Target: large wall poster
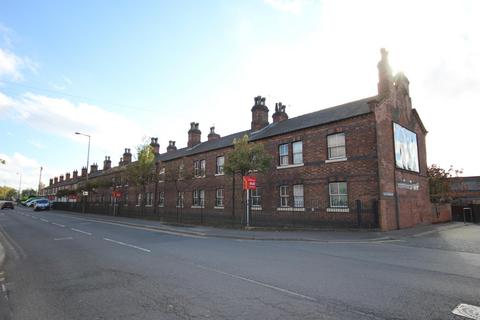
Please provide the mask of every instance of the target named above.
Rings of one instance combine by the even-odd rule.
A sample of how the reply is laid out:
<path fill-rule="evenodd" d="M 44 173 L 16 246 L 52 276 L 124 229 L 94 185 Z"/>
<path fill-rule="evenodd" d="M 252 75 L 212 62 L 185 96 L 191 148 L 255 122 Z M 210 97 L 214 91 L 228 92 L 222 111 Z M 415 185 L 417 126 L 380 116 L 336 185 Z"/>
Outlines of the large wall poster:
<path fill-rule="evenodd" d="M 417 137 L 415 133 L 407 129 L 396 123 L 394 123 L 393 126 L 394 133 L 395 153 L 395 158 L 396 166 L 399 168 L 411 171 L 419 172 L 418 150 L 417 143 Z"/>

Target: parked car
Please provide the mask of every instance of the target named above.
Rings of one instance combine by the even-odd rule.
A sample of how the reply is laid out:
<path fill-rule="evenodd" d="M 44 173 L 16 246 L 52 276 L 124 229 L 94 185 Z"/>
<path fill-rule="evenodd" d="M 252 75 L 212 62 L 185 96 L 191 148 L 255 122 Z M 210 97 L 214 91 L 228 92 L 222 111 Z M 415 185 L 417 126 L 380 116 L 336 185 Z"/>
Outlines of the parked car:
<path fill-rule="evenodd" d="M 0 203 L 0 207 L 2 210 L 7 208 L 14 209 L 14 203 L 11 201 L 1 201 Z"/>
<path fill-rule="evenodd" d="M 33 205 L 34 211 L 46 210 L 50 210 L 50 204 L 49 200 L 45 199 L 37 199 L 34 203 Z"/>
<path fill-rule="evenodd" d="M 29 200 L 25 202 L 25 206 L 29 207 L 33 207 L 35 203 L 37 200 L 41 200 L 41 198 L 33 198 L 29 199 Z"/>

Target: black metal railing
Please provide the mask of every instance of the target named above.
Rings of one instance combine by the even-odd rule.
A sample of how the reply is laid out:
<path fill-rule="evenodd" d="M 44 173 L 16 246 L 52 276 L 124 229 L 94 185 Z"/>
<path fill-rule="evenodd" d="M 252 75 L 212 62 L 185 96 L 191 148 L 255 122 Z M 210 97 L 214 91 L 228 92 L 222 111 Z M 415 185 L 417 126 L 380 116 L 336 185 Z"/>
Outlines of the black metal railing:
<path fill-rule="evenodd" d="M 332 207 L 327 201 L 296 199 L 291 198 L 287 203 L 292 206 L 279 206 L 272 208 L 250 205 L 250 226 L 267 227 L 299 227 L 322 228 L 326 227 L 345 228 L 379 228 L 378 205 L 376 200 L 357 200 L 349 202 L 347 206 L 341 207 Z M 191 224 L 201 224 L 231 226 L 240 226 L 245 225 L 246 215 L 239 210 L 233 215 L 231 208 L 220 209 L 204 207 L 182 207 L 139 206 L 131 204 L 126 204 L 121 201 L 117 203 L 87 202 L 85 212 L 105 215 L 159 220 L 169 222 Z M 82 202 L 54 202 L 53 209 L 82 212 Z"/>

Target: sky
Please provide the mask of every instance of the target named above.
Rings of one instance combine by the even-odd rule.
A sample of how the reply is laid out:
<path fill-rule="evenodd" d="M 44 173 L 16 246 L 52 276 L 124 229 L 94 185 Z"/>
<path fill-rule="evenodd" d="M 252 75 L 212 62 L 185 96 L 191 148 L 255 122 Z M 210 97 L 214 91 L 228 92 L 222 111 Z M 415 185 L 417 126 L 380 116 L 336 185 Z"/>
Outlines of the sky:
<path fill-rule="evenodd" d="M 48 179 L 86 166 L 88 137 L 73 134 L 79 132 L 91 135 L 90 161 L 102 167 L 105 156 L 110 156 L 116 166 L 125 148 L 134 148 L 150 137 L 158 137 L 162 153 L 171 139 L 179 148 L 186 146 L 189 122 L 199 122 L 204 141 L 212 125 L 221 136 L 249 129 L 254 96 L 263 95 L 271 111 L 276 102 L 282 102 L 292 117 L 377 94 L 379 49 L 388 49 L 392 70 L 404 72 L 409 79 L 412 102 L 427 129 L 427 162 L 463 170 L 465 176 L 480 175 L 480 157 L 478 121 L 480 113 L 480 1 L 298 0 L 113 1 L 40 1 L 0 0 L 0 159 L 6 160 L 6 165 L 0 165 L 0 185 L 37 189 L 42 166 L 42 182 L 48 184 Z"/>

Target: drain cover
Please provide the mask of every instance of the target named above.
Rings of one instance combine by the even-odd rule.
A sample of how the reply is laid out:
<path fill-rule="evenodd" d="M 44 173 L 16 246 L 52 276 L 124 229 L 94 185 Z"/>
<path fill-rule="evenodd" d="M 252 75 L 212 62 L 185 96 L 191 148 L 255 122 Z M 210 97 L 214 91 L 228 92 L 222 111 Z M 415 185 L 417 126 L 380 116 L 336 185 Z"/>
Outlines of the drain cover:
<path fill-rule="evenodd" d="M 456 308 L 452 310 L 452 313 L 458 315 L 471 319 L 478 320 L 480 320 L 480 307 L 472 305 L 461 303 Z"/>

